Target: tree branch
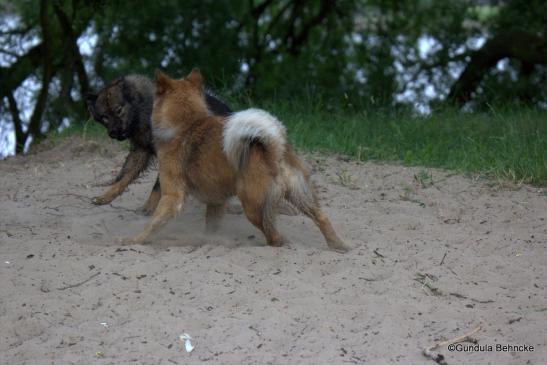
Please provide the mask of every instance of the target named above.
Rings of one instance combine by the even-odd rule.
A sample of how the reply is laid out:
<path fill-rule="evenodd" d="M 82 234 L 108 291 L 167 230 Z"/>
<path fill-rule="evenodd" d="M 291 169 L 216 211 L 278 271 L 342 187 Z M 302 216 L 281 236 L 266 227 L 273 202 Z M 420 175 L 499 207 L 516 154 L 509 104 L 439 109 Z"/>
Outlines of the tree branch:
<path fill-rule="evenodd" d="M 312 29 L 323 22 L 335 5 L 335 1 L 329 0 L 323 0 L 319 11 L 316 15 L 309 19 L 302 27 L 300 33 L 294 36 L 288 50 L 291 54 L 295 55 L 299 54 L 301 50 L 301 46 L 306 42 Z"/>
<path fill-rule="evenodd" d="M 265 35 L 270 34 L 273 28 L 278 22 L 281 18 L 284 13 L 285 13 L 292 3 L 293 2 L 289 0 L 279 11 L 271 20 L 265 33 Z"/>
<path fill-rule="evenodd" d="M 20 117 L 20 113 L 18 108 L 17 103 L 11 92 L 9 92 L 7 96 L 8 102 L 8 106 L 11 114 L 15 132 L 16 140 L 16 153 L 23 152 L 25 143 L 26 142 L 27 134 L 23 130 L 23 123 Z"/>
<path fill-rule="evenodd" d="M 54 5 L 54 9 L 62 29 L 65 34 L 67 38 L 72 55 L 71 59 L 74 64 L 80 85 L 81 95 L 85 95 L 90 91 L 89 80 L 83 63 L 83 59 L 78 47 L 77 42 L 77 38 L 73 30 L 72 23 L 67 15 L 60 6 L 56 3 Z"/>
<path fill-rule="evenodd" d="M 262 2 L 262 3 L 251 9 L 251 15 L 256 18 L 260 17 L 267 7 L 272 3 L 273 3 L 273 0 L 266 0 Z"/>
<path fill-rule="evenodd" d="M 2 81 L 0 84 L 0 98 L 4 98 L 10 92 L 18 88 L 22 82 L 32 74 L 40 65 L 43 58 L 43 44 L 41 43 L 36 46 L 32 47 L 26 54 L 21 56 L 13 63 L 8 67 L 0 67 L 0 78 Z"/>
<path fill-rule="evenodd" d="M 48 12 L 48 0 L 41 0 L 40 5 L 40 20 L 42 32 L 42 42 L 43 46 L 42 59 L 42 65 L 43 69 L 42 78 L 42 86 L 40 91 L 31 117 L 29 122 L 28 131 L 33 137 L 38 138 L 42 137 L 41 126 L 42 115 L 45 109 L 49 91 L 49 86 L 53 73 L 53 68 L 51 54 L 51 36 L 49 27 Z"/>
<path fill-rule="evenodd" d="M 0 53 L 2 53 L 8 55 L 12 57 L 18 58 L 19 56 L 18 54 L 10 50 L 2 49 L 0 49 Z"/>
<path fill-rule="evenodd" d="M 4 31 L 0 31 L 0 36 L 5 36 L 20 35 L 24 35 L 28 33 L 35 25 L 36 24 L 29 24 L 25 27 L 21 28 L 15 28 Z"/>
<path fill-rule="evenodd" d="M 288 28 L 283 39 L 283 42 L 286 46 L 288 43 L 293 41 L 295 32 L 295 26 L 296 20 L 301 13 L 303 8 L 303 4 L 302 0 L 298 0 L 294 1 L 291 1 L 292 5 L 290 16 L 288 22 Z"/>
<path fill-rule="evenodd" d="M 483 47 L 473 53 L 469 62 L 458 79 L 452 86 L 447 99 L 460 105 L 464 104 L 471 99 L 472 95 L 488 71 L 497 64 L 498 61 L 504 58 L 511 58 L 516 59 L 526 64 L 547 64 L 547 43 L 546 39 L 525 31 L 513 30 L 499 33 L 485 43 Z"/>
<path fill-rule="evenodd" d="M 271 0 L 266 0 L 262 2 L 262 3 L 255 7 L 252 6 L 252 1 L 253 0 L 249 1 L 250 11 L 253 20 L 252 29 L 252 50 L 249 57 L 249 68 L 248 73 L 245 79 L 245 85 L 247 88 L 256 81 L 254 69 L 255 65 L 261 61 L 264 48 L 264 42 L 260 42 L 259 35 L 259 23 L 260 17 L 266 9 L 273 1 Z M 241 27 L 242 25 L 245 23 L 241 23 Z"/>
<path fill-rule="evenodd" d="M 28 50 L 26 54 L 19 56 L 16 61 L 7 67 L 0 67 L 0 99 L 6 97 L 8 93 L 16 89 L 21 85 L 23 81 L 36 72 L 36 69 L 42 65 L 43 57 L 43 49 L 44 45 L 42 40 L 42 42 Z M 78 26 L 74 32 L 73 30 L 73 36 L 76 40 L 87 25 L 92 16 L 92 13 L 78 22 Z M 62 52 L 54 52 L 52 60 L 53 73 L 61 67 L 63 66 L 64 60 L 57 56 Z M 89 6 L 93 5 L 97 2 L 90 2 Z"/>

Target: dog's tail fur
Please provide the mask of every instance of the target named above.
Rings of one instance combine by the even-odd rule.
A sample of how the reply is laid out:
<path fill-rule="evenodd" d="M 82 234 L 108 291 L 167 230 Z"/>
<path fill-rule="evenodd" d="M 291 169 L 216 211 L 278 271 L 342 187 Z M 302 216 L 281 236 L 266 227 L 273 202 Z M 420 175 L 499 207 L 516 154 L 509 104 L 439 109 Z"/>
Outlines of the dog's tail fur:
<path fill-rule="evenodd" d="M 246 110 L 235 113 L 226 118 L 223 135 L 223 148 L 230 164 L 239 171 L 245 167 L 247 163 L 249 154 L 249 150 L 254 143 L 258 143 L 262 145 L 266 153 L 272 161 L 277 164 L 282 160 L 287 147 L 286 136 L 286 130 L 282 123 L 269 113 L 260 109 L 251 108 Z"/>

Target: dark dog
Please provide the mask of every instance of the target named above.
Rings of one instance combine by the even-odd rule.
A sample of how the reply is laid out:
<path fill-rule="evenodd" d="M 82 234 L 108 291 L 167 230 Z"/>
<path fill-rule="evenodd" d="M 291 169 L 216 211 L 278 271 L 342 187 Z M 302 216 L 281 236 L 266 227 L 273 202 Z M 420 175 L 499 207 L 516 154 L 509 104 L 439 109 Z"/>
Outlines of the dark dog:
<path fill-rule="evenodd" d="M 149 165 L 156 153 L 152 139 L 151 118 L 154 96 L 154 83 L 147 77 L 140 75 L 128 75 L 117 79 L 105 87 L 96 94 L 89 94 L 86 99 L 87 106 L 90 113 L 95 120 L 105 126 L 110 137 L 121 141 L 129 139 L 130 143 L 130 149 L 122 168 L 108 189 L 101 195 L 93 199 L 94 204 L 101 205 L 110 203 L 126 189 Z M 206 92 L 205 97 L 207 107 L 212 114 L 226 116 L 231 113 L 231 109 L 221 100 L 209 92 Z M 160 185 L 158 176 L 151 193 L 143 208 L 145 214 L 150 214 L 155 210 L 160 198 Z"/>

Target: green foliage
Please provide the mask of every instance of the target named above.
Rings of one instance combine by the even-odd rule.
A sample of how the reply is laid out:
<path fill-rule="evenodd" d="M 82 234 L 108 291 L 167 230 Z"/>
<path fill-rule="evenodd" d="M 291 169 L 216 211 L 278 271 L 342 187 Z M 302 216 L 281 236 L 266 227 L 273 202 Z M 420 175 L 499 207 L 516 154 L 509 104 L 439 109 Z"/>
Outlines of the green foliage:
<path fill-rule="evenodd" d="M 396 0 L 261 0 L 241 1 L 223 0 L 91 1 L 75 0 L 37 1 L 23 0 L 0 2 L 1 19 L 15 23 L 14 27 L 0 26 L 0 51 L 1 101 L 0 127 L 14 124 L 20 147 L 24 145 L 33 112 L 24 113 L 38 98 L 40 87 L 49 91 L 47 109 L 37 109 L 33 132 L 36 141 L 45 124 L 54 129 L 64 121 L 80 121 L 86 114 L 82 95 L 124 74 L 139 73 L 151 76 L 155 68 L 160 68 L 174 76 L 183 76 L 193 67 L 200 67 L 208 85 L 225 91 L 224 95 L 238 99 L 273 100 L 284 105 L 290 100 L 309 100 L 320 117 L 341 107 L 353 111 L 357 115 L 369 115 L 372 109 L 379 115 L 406 115 L 413 103 L 431 104 L 429 99 L 442 102 L 462 69 L 471 63 L 471 57 L 479 46 L 478 42 L 512 28 L 528 32 L 540 40 L 529 50 L 545 47 L 547 2 L 538 0 L 477 1 Z M 525 62 L 510 59 L 503 70 L 497 69 L 494 61 L 483 70 L 477 87 L 473 83 L 473 109 L 482 112 L 490 105 L 518 101 L 526 105 L 546 105 L 547 90 L 544 86 L 547 73 L 544 59 Z M 389 132 L 405 135 L 411 127 L 416 128 L 432 121 L 396 119 L 381 117 L 378 123 L 387 123 L 373 133 Z M 390 155 L 385 150 L 376 153 L 407 161 L 416 161 L 416 149 L 409 148 Z M 347 117 L 352 131 L 368 127 L 367 118 Z M 40 53 L 28 55 L 30 48 L 46 42 L 51 50 L 48 57 Z M 86 40 L 93 45 L 90 53 L 78 55 L 78 43 Z M 53 69 L 53 80 L 45 86 L 43 76 L 46 62 Z M 10 93 L 17 99 L 19 112 L 7 105 Z M 46 33 L 39 14 L 44 8 L 48 16 Z M 419 42 L 428 42 L 433 46 L 426 55 Z M 63 25 L 59 12 L 64 13 L 68 25 Z M 403 93 L 411 95 L 406 101 L 398 99 Z M 350 139 L 345 149 L 356 149 Z M 427 95 L 426 88 L 434 89 L 434 96 Z M 323 140 L 336 144 L 340 143 L 330 137 Z M 24 80 L 35 87 L 21 86 Z M 462 128 L 457 117 L 452 121 Z"/>
<path fill-rule="evenodd" d="M 68 127 L 63 129 L 59 132 L 56 131 L 49 134 L 49 137 L 64 139 L 65 138 L 69 138 L 74 135 L 78 135 L 84 138 L 96 139 L 98 140 L 103 139 L 108 136 L 106 134 L 106 129 L 101 125 L 90 118 L 90 119 L 80 123 L 73 123 Z"/>
<path fill-rule="evenodd" d="M 509 0 L 499 7 L 499 12 L 496 18 L 493 18 L 493 28 L 496 30 L 515 28 L 513 29 L 520 29 L 524 27 L 529 31 L 533 33 L 545 34 L 546 26 L 545 20 L 547 19 L 547 2 L 540 0 Z"/>
<path fill-rule="evenodd" d="M 453 110 L 440 110 L 430 116 L 413 116 L 405 112 L 373 112 L 363 111 L 356 113 L 343 110 L 327 113 L 319 110 L 313 105 L 299 106 L 276 102 L 267 106 L 282 119 L 288 128 L 291 141 L 298 147 L 316 150 L 332 151 L 363 160 L 397 161 L 405 164 L 445 168 L 458 171 L 479 173 L 491 177 L 543 185 L 547 183 L 547 112 L 525 108 L 507 108 L 493 109 L 488 112 L 464 114 Z"/>
<path fill-rule="evenodd" d="M 111 80 L 123 74 L 134 73 L 152 74 L 155 68 L 161 68 L 175 76 L 183 76 L 191 67 L 199 66 L 205 74 L 220 78 L 224 72 L 232 75 L 237 73 L 239 65 L 237 32 L 231 30 L 229 24 L 234 11 L 230 1 L 206 1 L 198 0 L 181 2 L 173 0 L 153 2 L 141 2 L 139 7 L 133 2 L 118 1 L 105 3 L 100 10 L 100 15 L 95 18 L 94 27 L 98 37 L 97 53 L 95 57 L 95 73 L 105 80 Z"/>

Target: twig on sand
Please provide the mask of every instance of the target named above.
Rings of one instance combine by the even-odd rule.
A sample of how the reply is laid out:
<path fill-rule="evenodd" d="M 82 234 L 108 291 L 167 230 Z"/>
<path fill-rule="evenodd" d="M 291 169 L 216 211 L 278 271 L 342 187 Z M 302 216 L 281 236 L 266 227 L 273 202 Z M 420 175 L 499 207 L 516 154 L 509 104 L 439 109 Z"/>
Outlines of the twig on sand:
<path fill-rule="evenodd" d="M 476 298 L 471 298 L 465 295 L 455 292 L 452 292 L 448 294 L 450 295 L 461 299 L 468 299 L 477 303 L 484 304 L 492 303 L 495 301 L 488 299 L 484 300 L 474 299 Z"/>
<path fill-rule="evenodd" d="M 431 294 L 436 295 L 434 296 L 439 296 L 443 295 L 442 291 L 438 288 L 434 286 L 430 283 L 438 280 L 436 277 L 430 274 L 424 273 L 426 274 L 418 273 L 417 273 L 415 278 L 413 279 L 421 284 L 422 284 L 422 288 L 426 294 L 430 295 L 429 294 L 425 289 L 426 288 L 430 290 Z"/>
<path fill-rule="evenodd" d="M 473 342 L 477 342 L 471 336 L 480 330 L 482 326 L 479 326 L 470 332 L 458 337 L 449 340 L 438 342 L 424 349 L 423 352 L 424 356 L 429 358 L 441 365 L 448 365 L 443 355 L 439 353 L 432 351 L 440 347 L 462 342 L 466 342 L 470 341 Z"/>
<path fill-rule="evenodd" d="M 377 248 L 373 250 L 373 253 L 376 255 L 381 258 L 385 258 L 386 257 L 378 252 L 379 248 Z"/>
<path fill-rule="evenodd" d="M 90 276 L 90 277 L 83 281 L 75 284 L 71 284 L 63 287 L 57 288 L 57 290 L 64 290 L 77 287 L 82 285 L 88 282 L 94 278 L 95 277 L 101 274 L 101 272 L 98 272 L 94 274 Z"/>
<path fill-rule="evenodd" d="M 49 194 L 52 196 L 64 196 L 62 197 L 72 196 L 85 201 L 87 202 L 90 200 L 89 196 L 73 193 L 58 193 L 56 194 Z"/>
<path fill-rule="evenodd" d="M 441 262 L 440 262 L 439 266 L 442 266 L 447 255 L 448 251 L 447 251 L 442 258 Z"/>
<path fill-rule="evenodd" d="M 138 209 L 131 209 L 123 207 L 117 206 L 115 206 L 111 203 L 109 203 L 108 206 L 117 210 L 121 210 L 130 212 L 137 213 L 138 211 Z"/>

